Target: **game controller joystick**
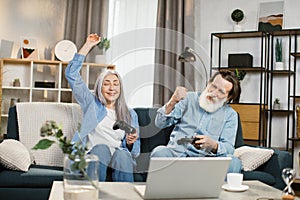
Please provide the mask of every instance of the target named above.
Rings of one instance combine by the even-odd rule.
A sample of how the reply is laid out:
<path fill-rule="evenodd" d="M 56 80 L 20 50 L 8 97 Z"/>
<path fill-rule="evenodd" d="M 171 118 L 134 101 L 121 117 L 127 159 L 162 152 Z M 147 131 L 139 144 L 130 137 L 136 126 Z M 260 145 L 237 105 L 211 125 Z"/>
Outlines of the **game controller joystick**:
<path fill-rule="evenodd" d="M 182 138 L 178 140 L 177 139 L 177 144 L 180 145 L 188 144 L 189 143 L 194 144 L 195 142 L 196 141 L 201 139 L 199 138 L 193 137 L 189 138 L 185 137 L 183 138 Z"/>
<path fill-rule="evenodd" d="M 124 121 L 116 121 L 114 125 L 113 126 L 113 130 L 115 130 L 120 129 L 125 131 L 125 133 L 132 133 L 136 132 L 135 128 L 128 124 Z"/>

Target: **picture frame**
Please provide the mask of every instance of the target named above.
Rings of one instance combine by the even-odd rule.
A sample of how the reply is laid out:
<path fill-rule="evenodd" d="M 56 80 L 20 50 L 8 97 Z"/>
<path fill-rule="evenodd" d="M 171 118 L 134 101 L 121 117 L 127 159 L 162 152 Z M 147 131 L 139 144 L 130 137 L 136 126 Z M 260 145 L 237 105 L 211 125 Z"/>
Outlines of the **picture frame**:
<path fill-rule="evenodd" d="M 25 37 L 21 37 L 20 39 L 21 47 L 21 53 L 22 59 L 39 59 L 39 57 L 37 45 L 37 40 L 34 38 Z"/>
<path fill-rule="evenodd" d="M 263 2 L 259 4 L 258 21 L 258 31 L 270 32 L 274 31 L 278 31 L 282 30 L 283 26 L 284 12 L 284 1 L 275 1 L 271 2 Z"/>

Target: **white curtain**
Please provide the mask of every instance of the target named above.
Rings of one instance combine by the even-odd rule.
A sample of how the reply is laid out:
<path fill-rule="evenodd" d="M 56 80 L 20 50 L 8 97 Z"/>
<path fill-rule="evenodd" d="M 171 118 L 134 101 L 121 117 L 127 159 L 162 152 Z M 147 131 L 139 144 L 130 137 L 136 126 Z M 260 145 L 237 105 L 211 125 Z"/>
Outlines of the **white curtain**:
<path fill-rule="evenodd" d="M 111 47 L 107 53 L 107 58 L 109 62 L 116 65 L 116 68 L 123 78 L 125 94 L 126 99 L 130 107 L 147 106 L 152 106 L 154 62 L 155 33 L 157 6 L 157 0 L 109 0 L 108 36 L 111 41 Z"/>

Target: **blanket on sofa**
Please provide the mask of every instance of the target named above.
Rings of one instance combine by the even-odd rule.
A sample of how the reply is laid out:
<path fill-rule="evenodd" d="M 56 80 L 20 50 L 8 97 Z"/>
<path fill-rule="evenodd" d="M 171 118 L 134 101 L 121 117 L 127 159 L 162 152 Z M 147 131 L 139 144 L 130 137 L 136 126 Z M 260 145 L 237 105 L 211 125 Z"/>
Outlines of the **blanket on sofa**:
<path fill-rule="evenodd" d="M 27 102 L 25 103 L 17 103 L 16 107 L 17 111 L 17 115 L 19 127 L 19 132 L 20 142 L 22 142 L 28 150 L 36 164 L 40 165 L 57 166 L 63 166 L 63 160 L 64 156 L 61 150 L 57 144 L 52 145 L 49 149 L 45 150 L 32 150 L 32 147 L 42 138 L 40 135 L 40 129 L 46 120 L 54 120 L 57 124 L 62 126 L 63 132 L 67 138 L 71 139 L 75 132 L 82 118 L 82 113 L 81 109 L 79 105 L 74 103 L 63 103 L 35 102 Z M 50 137 L 51 141 L 56 138 Z"/>

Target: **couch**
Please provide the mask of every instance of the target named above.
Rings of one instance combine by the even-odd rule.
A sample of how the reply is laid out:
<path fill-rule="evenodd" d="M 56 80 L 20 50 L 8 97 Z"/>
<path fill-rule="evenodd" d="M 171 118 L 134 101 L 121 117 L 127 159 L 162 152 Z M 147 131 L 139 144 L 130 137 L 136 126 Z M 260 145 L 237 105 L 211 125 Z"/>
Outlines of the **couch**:
<path fill-rule="evenodd" d="M 61 181 L 63 177 L 62 167 L 32 164 L 27 172 L 16 171 L 7 169 L 0 165 L 0 199 L 8 199 L 12 200 L 17 199 L 28 199 L 32 200 L 39 199 L 48 199 L 52 185 L 52 182 L 56 180 Z M 146 181 L 150 155 L 150 153 L 157 145 L 166 145 L 173 127 L 162 129 L 157 128 L 154 123 L 154 119 L 156 114 L 157 108 L 134 108 L 137 114 L 139 119 L 141 143 L 141 153 L 137 160 L 137 165 L 136 172 L 134 175 L 136 182 L 142 182 Z M 259 180 L 269 185 L 282 190 L 285 186 L 285 184 L 282 180 L 281 175 L 282 169 L 288 167 L 292 167 L 292 159 L 291 154 L 285 151 L 274 150 L 274 153 L 269 160 L 254 171 L 247 171 L 243 172 L 244 176 L 244 180 Z M 19 127 L 17 117 L 17 110 L 15 106 L 10 108 L 8 120 L 8 131 L 5 139 L 12 139 L 19 140 Z M 241 126 L 239 126 L 235 146 L 238 147 L 244 146 Z M 37 112 L 36 115 L 40 115 Z"/>

